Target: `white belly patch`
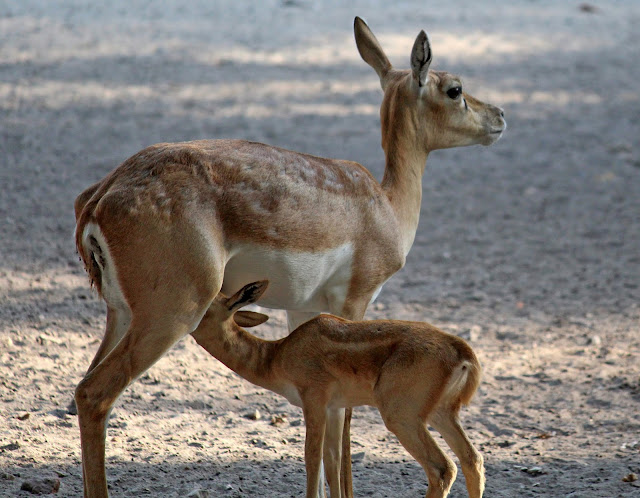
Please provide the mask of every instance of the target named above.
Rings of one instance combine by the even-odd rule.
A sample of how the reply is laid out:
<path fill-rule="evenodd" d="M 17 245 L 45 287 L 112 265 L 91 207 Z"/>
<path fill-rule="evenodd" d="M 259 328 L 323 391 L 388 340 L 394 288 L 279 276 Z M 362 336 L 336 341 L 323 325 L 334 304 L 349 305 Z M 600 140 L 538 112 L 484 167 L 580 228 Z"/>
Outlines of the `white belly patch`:
<path fill-rule="evenodd" d="M 257 304 L 269 308 L 305 311 L 331 311 L 331 309 L 341 309 L 346 298 L 350 282 L 354 251 L 350 243 L 329 250 L 318 252 L 299 252 L 246 245 L 237 246 L 230 253 L 230 257 L 226 265 L 222 290 L 224 294 L 231 295 L 248 283 L 260 280 L 269 280 L 269 287 Z"/>

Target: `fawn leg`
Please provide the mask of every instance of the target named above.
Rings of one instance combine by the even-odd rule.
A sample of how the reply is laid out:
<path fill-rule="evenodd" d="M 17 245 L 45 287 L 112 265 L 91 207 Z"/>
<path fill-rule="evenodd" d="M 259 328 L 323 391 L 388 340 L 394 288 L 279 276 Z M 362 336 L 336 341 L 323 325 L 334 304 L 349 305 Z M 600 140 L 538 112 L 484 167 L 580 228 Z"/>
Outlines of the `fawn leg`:
<path fill-rule="evenodd" d="M 442 435 L 446 442 L 459 459 L 466 482 L 467 488 L 470 498 L 481 498 L 484 492 L 485 482 L 483 459 L 481 455 L 471 443 L 461 425 L 457 413 L 442 410 L 435 413 L 429 417 L 429 421 L 434 428 Z"/>

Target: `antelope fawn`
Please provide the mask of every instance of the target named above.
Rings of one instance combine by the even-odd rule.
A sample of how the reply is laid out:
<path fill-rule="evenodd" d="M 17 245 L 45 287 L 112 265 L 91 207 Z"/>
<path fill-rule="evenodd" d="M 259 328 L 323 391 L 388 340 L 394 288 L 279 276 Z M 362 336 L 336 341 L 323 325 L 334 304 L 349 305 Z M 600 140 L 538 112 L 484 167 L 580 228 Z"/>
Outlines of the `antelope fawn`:
<path fill-rule="evenodd" d="M 339 462 L 342 422 L 331 418 L 331 409 L 367 405 L 377 407 L 387 428 L 394 433 L 405 448 L 422 466 L 429 479 L 427 498 L 446 497 L 456 477 L 456 466 L 439 447 L 426 428 L 427 421 L 439 432 L 460 460 L 470 498 L 482 497 L 484 487 L 483 458 L 472 445 L 459 422 L 458 413 L 461 405 L 469 403 L 480 382 L 480 365 L 471 347 L 461 338 L 445 333 L 428 323 L 401 321 L 351 321 L 331 315 L 321 315 L 301 325 L 282 340 L 266 341 L 255 337 L 242 328 L 258 325 L 268 319 L 267 315 L 238 309 L 256 301 L 267 289 L 267 280 L 246 285 L 229 299 L 219 293 L 192 335 L 202 347 L 248 381 L 282 395 L 295 405 L 302 407 L 306 426 L 305 459 L 307 474 L 307 498 L 315 496 L 319 486 L 322 455 L 332 498 L 340 497 L 344 491 L 337 466 L 328 465 L 328 462 Z"/>

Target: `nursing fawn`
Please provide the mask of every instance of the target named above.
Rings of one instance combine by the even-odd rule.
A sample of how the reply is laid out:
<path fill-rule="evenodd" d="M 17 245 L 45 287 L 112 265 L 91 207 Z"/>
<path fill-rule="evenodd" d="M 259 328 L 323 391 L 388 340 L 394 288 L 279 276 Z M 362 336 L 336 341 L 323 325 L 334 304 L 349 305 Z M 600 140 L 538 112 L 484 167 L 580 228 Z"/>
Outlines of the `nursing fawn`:
<path fill-rule="evenodd" d="M 352 321 L 331 315 L 321 315 L 301 325 L 285 338 L 273 341 L 257 338 L 241 328 L 259 325 L 268 319 L 267 315 L 238 309 L 257 300 L 267 290 L 268 281 L 258 281 L 247 285 L 230 298 L 219 293 L 192 335 L 202 347 L 248 381 L 282 395 L 295 405 L 302 407 L 306 426 L 305 458 L 308 498 L 316 496 L 320 482 L 320 468 L 324 457 L 325 470 L 332 498 L 340 497 L 344 491 L 340 478 L 342 423 L 335 410 L 362 405 L 376 406 L 387 428 L 394 433 L 405 448 L 422 466 L 428 477 L 428 498 L 446 497 L 456 477 L 457 467 L 440 448 L 427 429 L 427 422 L 439 432 L 460 460 L 470 498 L 482 497 L 485 481 L 482 457 L 470 442 L 459 421 L 458 414 L 461 405 L 469 403 L 480 382 L 480 365 L 471 347 L 461 338 L 445 333 L 428 323 L 390 320 Z"/>

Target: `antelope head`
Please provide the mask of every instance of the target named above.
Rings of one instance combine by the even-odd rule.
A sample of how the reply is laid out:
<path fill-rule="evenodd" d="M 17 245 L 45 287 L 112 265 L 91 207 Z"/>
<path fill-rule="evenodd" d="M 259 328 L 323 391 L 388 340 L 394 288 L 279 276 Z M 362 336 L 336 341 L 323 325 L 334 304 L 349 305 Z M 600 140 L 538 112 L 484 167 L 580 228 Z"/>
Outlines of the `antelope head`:
<path fill-rule="evenodd" d="M 355 39 L 360 55 L 378 74 L 384 95 L 381 111 L 382 147 L 388 153 L 391 146 L 406 140 L 410 142 L 397 145 L 415 147 L 417 151 L 428 152 L 439 149 L 479 144 L 490 145 L 498 140 L 506 128 L 503 109 L 482 102 L 465 92 L 461 78 L 448 72 L 431 70 L 432 52 L 427 34 L 421 30 L 414 43 L 410 56 L 411 70 L 395 70 L 375 36 L 363 20 L 356 16 L 354 24 Z"/>

